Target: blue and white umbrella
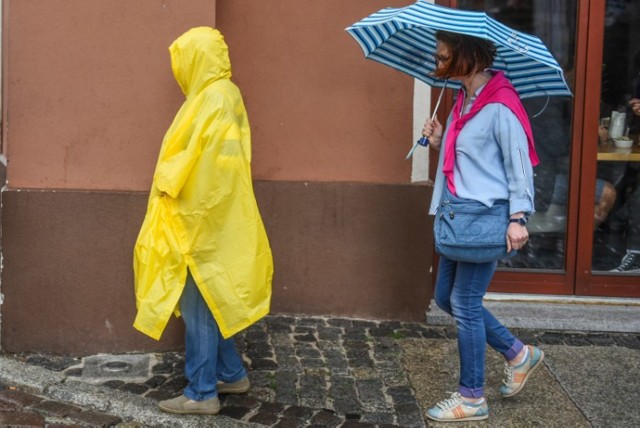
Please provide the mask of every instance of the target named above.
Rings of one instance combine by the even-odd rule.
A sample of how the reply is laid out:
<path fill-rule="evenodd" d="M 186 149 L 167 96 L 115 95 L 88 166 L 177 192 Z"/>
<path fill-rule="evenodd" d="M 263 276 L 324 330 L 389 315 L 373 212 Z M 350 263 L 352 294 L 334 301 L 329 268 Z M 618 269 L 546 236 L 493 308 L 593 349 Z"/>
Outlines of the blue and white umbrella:
<path fill-rule="evenodd" d="M 446 81 L 432 76 L 436 66 L 434 56 L 436 48 L 435 32 L 441 30 L 478 37 L 493 42 L 497 49 L 497 55 L 492 67 L 504 72 L 516 89 L 522 99 L 539 96 L 571 96 L 571 92 L 566 82 L 561 68 L 544 44 L 538 37 L 515 30 L 495 20 L 483 12 L 473 12 L 439 6 L 420 0 L 414 4 L 403 8 L 387 8 L 379 11 L 348 27 L 346 31 L 354 37 L 364 51 L 366 58 L 374 60 L 406 73 L 434 87 L 443 87 Z M 448 81 L 447 86 L 453 88 L 460 88 L 460 82 Z"/>

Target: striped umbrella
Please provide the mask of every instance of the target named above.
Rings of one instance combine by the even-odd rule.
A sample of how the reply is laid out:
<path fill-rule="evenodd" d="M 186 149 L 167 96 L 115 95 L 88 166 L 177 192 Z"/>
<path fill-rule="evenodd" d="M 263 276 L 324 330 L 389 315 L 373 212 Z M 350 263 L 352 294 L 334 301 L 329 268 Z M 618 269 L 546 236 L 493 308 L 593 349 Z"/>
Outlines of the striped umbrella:
<path fill-rule="evenodd" d="M 497 47 L 497 54 L 492 68 L 502 70 L 512 83 L 522 99 L 539 96 L 571 96 L 571 92 L 567 85 L 561 68 L 544 44 L 538 37 L 515 30 L 495 20 L 483 12 L 471 12 L 434 5 L 423 0 L 419 0 L 415 4 L 402 8 L 387 8 L 379 11 L 348 27 L 346 31 L 355 38 L 365 53 L 365 57 L 382 63 L 406 73 L 432 86 L 443 87 L 446 82 L 431 75 L 436 67 L 434 56 L 436 48 L 435 32 L 441 30 L 473 36 L 491 41 Z M 446 87 L 459 88 L 461 82 L 449 81 Z"/>

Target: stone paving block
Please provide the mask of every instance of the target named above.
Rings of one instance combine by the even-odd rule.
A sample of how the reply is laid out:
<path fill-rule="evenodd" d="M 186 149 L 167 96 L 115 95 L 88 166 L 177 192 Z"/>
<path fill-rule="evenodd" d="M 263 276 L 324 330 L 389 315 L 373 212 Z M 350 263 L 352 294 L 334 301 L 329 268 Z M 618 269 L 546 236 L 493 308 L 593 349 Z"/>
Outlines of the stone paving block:
<path fill-rule="evenodd" d="M 338 413 L 347 414 L 357 413 L 360 414 L 362 407 L 357 397 L 357 394 L 355 386 L 355 381 L 351 378 L 344 376 L 339 376 L 337 377 L 331 377 L 331 383 L 330 394 L 334 402 L 334 408 Z"/>
<path fill-rule="evenodd" d="M 4 427 L 21 428 L 26 428 L 35 427 L 40 428 L 44 426 L 44 418 L 40 415 L 36 413 L 22 412 L 4 412 L 0 411 L 0 426 Z"/>
<path fill-rule="evenodd" d="M 260 411 L 252 416 L 249 420 L 250 423 L 252 423 L 270 426 L 276 423 L 279 419 L 279 415 L 272 413 Z"/>
<path fill-rule="evenodd" d="M 247 342 L 254 342 L 252 343 L 261 342 L 267 342 L 269 338 L 269 336 L 265 331 L 259 330 L 251 330 L 253 331 L 249 331 L 244 334 L 244 340 Z"/>
<path fill-rule="evenodd" d="M 183 375 L 179 375 L 171 378 L 159 387 L 159 390 L 166 391 L 176 395 L 180 392 L 186 387 L 188 383 L 186 379 L 185 379 Z"/>
<path fill-rule="evenodd" d="M 303 342 L 316 342 L 317 340 L 316 336 L 314 334 L 310 333 L 305 333 L 303 334 L 294 334 L 294 339 Z"/>
<path fill-rule="evenodd" d="M 260 402 L 256 399 L 247 395 L 227 395 L 224 401 L 224 406 L 232 406 L 241 407 L 249 409 L 254 409 L 260 406 Z"/>
<path fill-rule="evenodd" d="M 348 420 L 350 421 L 346 421 L 343 425 L 340 426 L 343 428 L 375 428 L 376 426 L 375 424 L 364 422 L 358 421 L 354 421 Z"/>
<path fill-rule="evenodd" d="M 81 423 L 86 424 L 92 427 L 110 427 L 123 421 L 119 417 L 92 411 L 83 411 L 81 412 L 70 415 L 70 419 Z"/>
<path fill-rule="evenodd" d="M 302 349 L 297 349 L 295 354 L 299 357 L 309 358 L 313 358 L 316 359 L 321 357 L 322 356 L 321 352 L 317 349 L 311 348 L 306 348 Z"/>
<path fill-rule="evenodd" d="M 278 369 L 278 365 L 275 360 L 263 358 L 260 359 L 256 358 L 251 361 L 251 369 L 256 370 L 276 370 Z"/>
<path fill-rule="evenodd" d="M 100 384 L 102 385 L 109 388 L 116 389 L 125 384 L 125 382 L 121 380 L 110 380 Z"/>
<path fill-rule="evenodd" d="M 404 328 L 396 330 L 397 335 L 401 338 L 418 338 L 422 337 L 421 332 L 417 329 L 407 328 Z"/>
<path fill-rule="evenodd" d="M 327 320 L 327 324 L 331 326 L 346 328 L 349 328 L 353 326 L 353 324 L 352 320 L 348 319 L 340 318 L 334 318 L 336 319 L 331 319 Z"/>
<path fill-rule="evenodd" d="M 346 328 L 343 336 L 343 340 L 347 342 L 351 341 L 354 342 L 367 342 L 369 338 L 366 333 L 366 332 L 360 329 L 350 328 Z"/>
<path fill-rule="evenodd" d="M 157 374 L 170 374 L 174 371 L 173 363 L 162 362 L 157 364 L 152 367 L 152 373 Z"/>
<path fill-rule="evenodd" d="M 375 328 L 371 328 L 369 331 L 369 334 L 374 337 L 391 337 L 394 335 L 395 331 L 391 328 L 384 326 L 379 326 Z"/>
<path fill-rule="evenodd" d="M 392 425 L 395 420 L 395 413 L 373 412 L 369 412 L 363 415 L 362 422 L 373 423 L 377 426 L 382 425 Z"/>
<path fill-rule="evenodd" d="M 307 326 L 301 326 L 297 325 L 299 326 L 295 326 L 293 330 L 294 334 L 310 334 L 314 335 L 316 333 L 317 329 L 313 327 Z"/>
<path fill-rule="evenodd" d="M 284 404 L 277 402 L 262 402 L 259 411 L 267 412 L 270 413 L 279 414 L 283 412 L 286 407 Z"/>
<path fill-rule="evenodd" d="M 396 414 L 397 420 L 399 425 L 403 427 L 419 427 L 424 426 L 424 421 L 421 410 L 418 404 L 415 403 L 411 404 L 403 404 L 396 407 Z"/>
<path fill-rule="evenodd" d="M 310 419 L 310 424 L 314 425 L 326 427 L 338 427 L 344 422 L 344 418 L 339 417 L 332 411 L 323 409 L 317 413 Z"/>
<path fill-rule="evenodd" d="M 362 330 L 375 328 L 379 326 L 379 323 L 375 321 L 361 320 L 353 320 L 352 323 L 353 328 L 356 329 Z"/>
<path fill-rule="evenodd" d="M 267 342 L 252 342 L 247 344 L 246 354 L 252 359 L 255 358 L 272 358 L 273 354 L 272 350 L 270 346 Z"/>
<path fill-rule="evenodd" d="M 250 409 L 244 407 L 234 406 L 223 406 L 218 414 L 230 417 L 237 420 L 241 419 L 250 412 Z"/>
<path fill-rule="evenodd" d="M 395 387 L 387 389 L 387 393 L 391 396 L 393 401 L 396 406 L 410 404 L 417 402 L 410 387 L 406 386 L 401 386 L 399 387 Z"/>
<path fill-rule="evenodd" d="M 0 401 L 14 405 L 19 409 L 30 406 L 39 402 L 43 400 L 42 398 L 28 393 L 16 390 L 5 390 L 0 392 Z"/>
<path fill-rule="evenodd" d="M 130 392 L 137 395 L 141 395 L 148 391 L 149 390 L 149 386 L 144 384 L 134 383 L 126 383 L 118 388 L 119 390 L 124 391 Z"/>
<path fill-rule="evenodd" d="M 72 357 L 44 355 L 37 354 L 35 355 L 30 355 L 26 360 L 28 364 L 33 365 L 39 366 L 47 369 L 58 372 L 63 371 L 72 366 L 80 363 L 80 359 Z"/>
<path fill-rule="evenodd" d="M 310 318 L 300 318 L 297 323 L 298 325 L 303 326 L 312 326 L 317 328 L 326 326 L 328 321 L 324 318 L 314 318 L 308 317 Z"/>
<path fill-rule="evenodd" d="M 273 317 L 265 319 L 267 326 L 267 331 L 272 332 L 292 332 L 292 323 L 290 319 L 286 318 Z"/>
<path fill-rule="evenodd" d="M 342 333 L 342 329 L 337 327 L 320 327 L 317 331 L 318 339 L 333 342 L 338 341 Z"/>
<path fill-rule="evenodd" d="M 421 337 L 425 338 L 426 339 L 443 339 L 447 336 L 445 334 L 442 330 L 430 329 L 426 329 L 422 331 L 421 332 Z"/>
<path fill-rule="evenodd" d="M 160 375 L 156 375 L 146 381 L 145 384 L 146 385 L 150 388 L 154 389 L 165 383 L 167 379 L 165 376 Z"/>
<path fill-rule="evenodd" d="M 307 407 L 297 406 L 291 406 L 284 410 L 283 414 L 285 417 L 304 420 L 309 419 L 313 415 L 314 411 L 313 409 Z"/>
<path fill-rule="evenodd" d="M 322 368 L 326 366 L 325 362 L 321 359 L 317 358 L 301 358 L 300 361 L 300 365 L 305 368 Z"/>
<path fill-rule="evenodd" d="M 148 392 L 145 396 L 145 397 L 151 399 L 155 401 L 161 401 L 165 400 L 170 399 L 178 395 L 167 391 L 156 390 Z"/>
<path fill-rule="evenodd" d="M 68 404 L 55 401 L 42 401 L 34 405 L 30 406 L 30 410 L 34 410 L 41 414 L 46 416 L 65 417 L 71 414 L 78 412 L 82 410 L 78 407 Z"/>

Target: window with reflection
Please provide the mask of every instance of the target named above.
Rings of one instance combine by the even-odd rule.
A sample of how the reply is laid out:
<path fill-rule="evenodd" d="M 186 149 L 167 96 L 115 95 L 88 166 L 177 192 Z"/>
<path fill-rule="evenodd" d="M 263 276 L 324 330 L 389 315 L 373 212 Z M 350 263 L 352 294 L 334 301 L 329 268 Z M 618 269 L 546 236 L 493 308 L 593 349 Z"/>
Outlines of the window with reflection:
<path fill-rule="evenodd" d="M 593 254 L 592 271 L 621 275 L 640 275 L 640 149 L 638 145 L 640 130 L 640 2 L 629 0 L 606 0 L 600 115 L 598 138 L 596 205 L 596 226 L 593 236 Z"/>
<path fill-rule="evenodd" d="M 555 270 L 563 270 L 565 266 L 565 251 L 567 220 L 567 203 L 568 199 L 573 99 L 569 97 L 541 97 L 522 100 L 529 115 L 540 164 L 534 168 L 535 200 L 536 213 L 531 216 L 528 227 L 530 235 L 529 241 L 517 256 L 500 262 L 498 267 L 509 268 Z M 459 5 L 460 9 L 482 11 L 514 29 L 536 35 L 544 42 L 563 69 L 569 86 L 573 89 L 577 5 L 575 0 L 562 1 L 550 0 L 460 0 Z"/>

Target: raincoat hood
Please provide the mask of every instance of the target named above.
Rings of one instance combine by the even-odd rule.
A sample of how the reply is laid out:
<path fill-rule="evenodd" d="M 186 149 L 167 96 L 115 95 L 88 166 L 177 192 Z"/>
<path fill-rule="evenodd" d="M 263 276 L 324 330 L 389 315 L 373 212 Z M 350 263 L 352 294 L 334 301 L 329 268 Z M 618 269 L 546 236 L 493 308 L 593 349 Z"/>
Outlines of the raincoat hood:
<path fill-rule="evenodd" d="M 227 45 L 222 35 L 218 30 L 208 27 L 197 27 L 188 31 L 178 38 L 169 48 L 173 73 L 185 96 L 189 97 L 200 92 L 210 84 L 219 79 L 230 79 L 232 74 Z"/>

